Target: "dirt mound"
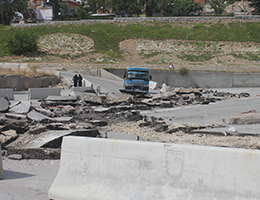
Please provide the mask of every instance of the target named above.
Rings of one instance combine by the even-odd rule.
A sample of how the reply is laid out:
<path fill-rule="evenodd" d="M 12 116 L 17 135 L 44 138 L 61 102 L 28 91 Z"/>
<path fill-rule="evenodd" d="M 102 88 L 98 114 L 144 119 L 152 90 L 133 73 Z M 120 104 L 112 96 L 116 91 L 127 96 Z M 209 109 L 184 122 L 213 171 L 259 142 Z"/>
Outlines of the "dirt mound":
<path fill-rule="evenodd" d="M 43 36 L 39 39 L 39 46 L 41 51 L 46 51 L 50 54 L 55 53 L 61 54 L 59 55 L 66 54 L 75 54 L 79 53 L 88 52 L 90 51 L 90 49 L 94 44 L 93 40 L 85 36 L 76 34 L 75 34 L 74 34 L 54 33 L 56 34 L 50 34 Z"/>

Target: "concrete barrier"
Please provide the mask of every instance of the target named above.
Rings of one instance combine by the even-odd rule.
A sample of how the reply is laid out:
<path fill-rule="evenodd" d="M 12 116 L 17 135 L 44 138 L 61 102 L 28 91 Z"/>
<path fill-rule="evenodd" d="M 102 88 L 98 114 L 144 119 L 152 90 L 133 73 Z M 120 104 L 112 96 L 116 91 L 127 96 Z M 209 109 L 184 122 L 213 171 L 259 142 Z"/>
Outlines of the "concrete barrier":
<path fill-rule="evenodd" d="M 60 94 L 61 88 L 29 88 L 28 91 L 28 99 L 43 99 L 48 97 L 49 96 L 60 96 Z"/>
<path fill-rule="evenodd" d="M 55 200 L 72 200 L 70 199 L 85 200 L 95 199 L 104 200 L 189 200 L 239 200 L 246 199 L 255 200 L 260 198 L 260 151 L 253 150 L 213 147 L 159 143 L 104 139 L 69 136 L 63 138 L 60 167 L 58 174 L 53 183 L 49 191 L 48 198 Z"/>
<path fill-rule="evenodd" d="M 9 101 L 10 100 L 14 100 L 14 93 L 13 89 L 0 89 L 0 98 L 2 98 L 7 97 Z"/>
<path fill-rule="evenodd" d="M 86 86 L 82 87 L 72 87 L 71 90 L 70 95 L 78 96 L 79 95 L 82 93 L 87 92 L 94 93 L 95 91 L 92 83 L 89 87 L 84 87 Z"/>
<path fill-rule="evenodd" d="M 3 179 L 4 178 L 3 171 L 2 157 L 1 152 L 1 144 L 0 146 L 0 179 Z"/>
<path fill-rule="evenodd" d="M 92 87 L 93 89 L 93 83 L 84 78 L 83 77 L 82 83 L 83 81 L 82 85 L 83 83 L 83 87 Z"/>
<path fill-rule="evenodd" d="M 190 71 L 185 75 L 180 75 L 178 71 L 160 70 L 150 70 L 150 74 L 152 75 L 152 80 L 157 82 L 157 87 L 161 87 L 163 83 L 170 86 L 175 87 L 179 87 L 212 88 L 221 88 L 244 87 L 259 87 L 260 85 L 259 78 L 260 80 L 260 73 L 246 73 L 224 72 L 212 72 L 194 71 Z M 115 69 L 110 71 L 118 76 L 122 77 L 126 69 Z"/>

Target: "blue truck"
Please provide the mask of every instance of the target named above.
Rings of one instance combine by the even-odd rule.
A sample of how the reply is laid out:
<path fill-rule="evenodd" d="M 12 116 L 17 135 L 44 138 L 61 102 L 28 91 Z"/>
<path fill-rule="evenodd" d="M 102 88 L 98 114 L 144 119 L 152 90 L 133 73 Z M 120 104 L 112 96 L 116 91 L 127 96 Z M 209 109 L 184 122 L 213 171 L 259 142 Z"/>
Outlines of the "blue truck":
<path fill-rule="evenodd" d="M 145 94 L 149 93 L 149 81 L 153 77 L 149 76 L 149 69 L 146 68 L 130 67 L 125 71 L 123 89 L 120 90 L 121 92 L 133 94 Z"/>

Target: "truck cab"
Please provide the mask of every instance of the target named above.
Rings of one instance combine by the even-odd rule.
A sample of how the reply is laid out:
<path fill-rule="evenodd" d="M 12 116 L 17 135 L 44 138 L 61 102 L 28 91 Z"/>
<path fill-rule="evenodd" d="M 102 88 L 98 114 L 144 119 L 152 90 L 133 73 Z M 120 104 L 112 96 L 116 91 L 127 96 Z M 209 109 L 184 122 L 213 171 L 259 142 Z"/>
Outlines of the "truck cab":
<path fill-rule="evenodd" d="M 124 85 L 123 85 L 125 92 L 140 93 L 148 93 L 149 91 L 149 81 L 151 78 L 151 76 L 149 76 L 149 69 L 145 68 L 130 67 L 125 71 L 124 80 Z"/>

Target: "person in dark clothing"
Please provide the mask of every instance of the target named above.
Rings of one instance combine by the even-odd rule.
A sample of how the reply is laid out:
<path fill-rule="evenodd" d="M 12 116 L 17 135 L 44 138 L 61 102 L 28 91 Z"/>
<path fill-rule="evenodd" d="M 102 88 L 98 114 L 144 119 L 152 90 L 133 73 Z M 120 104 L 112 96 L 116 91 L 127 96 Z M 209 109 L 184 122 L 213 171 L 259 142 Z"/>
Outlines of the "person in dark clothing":
<path fill-rule="evenodd" d="M 77 87 L 78 79 L 78 75 L 76 73 L 73 77 L 74 87 Z"/>
<path fill-rule="evenodd" d="M 79 87 L 82 87 L 82 81 L 83 79 L 80 73 L 78 76 L 78 83 Z"/>

